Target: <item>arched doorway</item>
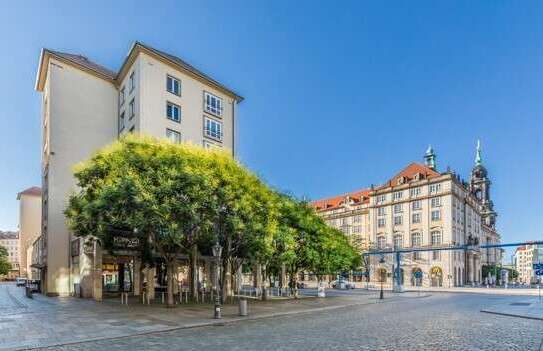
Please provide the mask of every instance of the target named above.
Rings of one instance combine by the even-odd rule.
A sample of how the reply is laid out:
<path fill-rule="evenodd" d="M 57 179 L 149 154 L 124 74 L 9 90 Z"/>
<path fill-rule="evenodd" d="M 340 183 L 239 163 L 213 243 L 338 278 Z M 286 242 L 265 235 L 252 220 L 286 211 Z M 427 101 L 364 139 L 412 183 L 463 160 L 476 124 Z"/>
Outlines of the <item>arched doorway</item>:
<path fill-rule="evenodd" d="M 434 287 L 442 287 L 443 281 L 443 273 L 441 268 L 437 266 L 435 266 L 431 268 L 430 273 L 431 286 Z"/>
<path fill-rule="evenodd" d="M 422 271 L 420 268 L 416 267 L 412 269 L 411 280 L 411 285 L 414 286 L 422 286 Z M 416 278 L 417 275 L 420 275 L 420 278 Z M 418 274 L 416 273 L 421 272 Z"/>

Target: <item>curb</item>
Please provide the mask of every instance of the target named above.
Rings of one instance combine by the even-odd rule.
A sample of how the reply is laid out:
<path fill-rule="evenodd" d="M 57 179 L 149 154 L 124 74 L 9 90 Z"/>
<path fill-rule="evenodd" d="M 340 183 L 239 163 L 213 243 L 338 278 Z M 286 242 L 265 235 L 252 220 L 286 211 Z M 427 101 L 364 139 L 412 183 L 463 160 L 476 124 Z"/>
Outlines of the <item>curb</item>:
<path fill-rule="evenodd" d="M 259 316 L 245 317 L 237 317 L 227 320 L 220 320 L 195 323 L 157 330 L 107 337 L 98 337 L 78 340 L 72 342 L 54 343 L 37 346 L 23 346 L 10 349 L 0 349 L 3 351 L 11 350 L 15 351 L 22 350 L 36 350 L 45 348 L 58 347 L 81 344 L 97 341 L 102 341 L 122 339 L 136 336 L 140 336 L 163 333 L 180 330 L 200 328 L 204 327 L 223 326 L 240 322 L 257 320 L 308 313 L 334 310 L 351 307 L 377 304 L 398 301 L 398 299 L 390 298 L 388 300 L 382 301 L 372 301 L 361 303 L 344 304 L 333 306 L 328 306 L 313 308 L 301 311 L 288 311 L 268 314 L 264 314 Z"/>
<path fill-rule="evenodd" d="M 484 310 L 480 310 L 480 312 L 490 314 L 498 315 L 503 316 L 520 318 L 534 320 L 543 321 L 543 317 L 537 317 L 522 315 L 514 314 L 510 313 L 498 312 L 482 309 Z"/>

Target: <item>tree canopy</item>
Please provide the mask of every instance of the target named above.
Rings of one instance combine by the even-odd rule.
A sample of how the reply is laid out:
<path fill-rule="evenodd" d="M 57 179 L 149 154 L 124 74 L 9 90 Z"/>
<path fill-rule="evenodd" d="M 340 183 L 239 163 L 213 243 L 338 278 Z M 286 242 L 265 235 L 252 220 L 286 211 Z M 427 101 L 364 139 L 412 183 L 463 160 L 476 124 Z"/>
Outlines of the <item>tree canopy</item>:
<path fill-rule="evenodd" d="M 12 266 L 8 259 L 8 252 L 6 248 L 2 246 L 0 246 L 0 275 L 7 275 L 12 267 Z"/>
<path fill-rule="evenodd" d="M 273 269 L 285 263 L 291 272 L 306 270 L 322 274 L 350 268 L 359 256 L 342 233 L 329 227 L 324 222 L 307 203 L 274 191 L 227 153 L 219 150 L 208 150 L 189 144 L 177 144 L 152 138 L 129 135 L 115 142 L 76 167 L 75 174 L 78 190 L 71 195 L 65 212 L 69 226 L 76 236 L 95 238 L 106 250 L 116 251 L 115 238 L 121 236 L 138 239 L 140 244 L 137 248 L 145 262 L 152 264 L 152 255 L 158 255 L 164 259 L 170 269 L 179 253 L 198 252 L 209 255 L 211 246 L 218 241 L 223 247 L 222 261 L 226 272 L 246 261 L 267 264 Z M 168 283 L 169 300 L 172 292 Z"/>

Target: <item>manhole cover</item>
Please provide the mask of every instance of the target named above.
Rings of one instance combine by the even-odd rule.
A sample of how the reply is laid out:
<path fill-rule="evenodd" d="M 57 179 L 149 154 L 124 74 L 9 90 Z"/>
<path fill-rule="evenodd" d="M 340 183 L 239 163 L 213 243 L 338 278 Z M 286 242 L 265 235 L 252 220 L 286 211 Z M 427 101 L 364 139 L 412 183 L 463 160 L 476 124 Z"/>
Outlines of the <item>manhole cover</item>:
<path fill-rule="evenodd" d="M 532 304 L 530 303 L 521 302 L 517 302 L 515 303 L 510 303 L 511 306 L 529 306 Z"/>

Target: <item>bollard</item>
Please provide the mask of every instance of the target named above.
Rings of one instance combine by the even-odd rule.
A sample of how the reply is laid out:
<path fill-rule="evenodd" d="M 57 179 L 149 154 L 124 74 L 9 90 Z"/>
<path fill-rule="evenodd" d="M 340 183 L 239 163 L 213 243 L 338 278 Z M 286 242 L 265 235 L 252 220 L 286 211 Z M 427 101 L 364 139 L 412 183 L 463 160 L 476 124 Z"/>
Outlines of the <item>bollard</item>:
<path fill-rule="evenodd" d="M 165 300 L 165 294 L 163 291 L 161 294 L 161 303 L 164 304 Z"/>
<path fill-rule="evenodd" d="M 146 291 L 142 292 L 142 304 L 145 304 L 146 296 L 146 292 L 144 292 Z"/>
<path fill-rule="evenodd" d="M 242 316 L 246 316 L 248 315 L 247 306 L 247 300 L 243 298 L 239 300 L 239 315 Z"/>

